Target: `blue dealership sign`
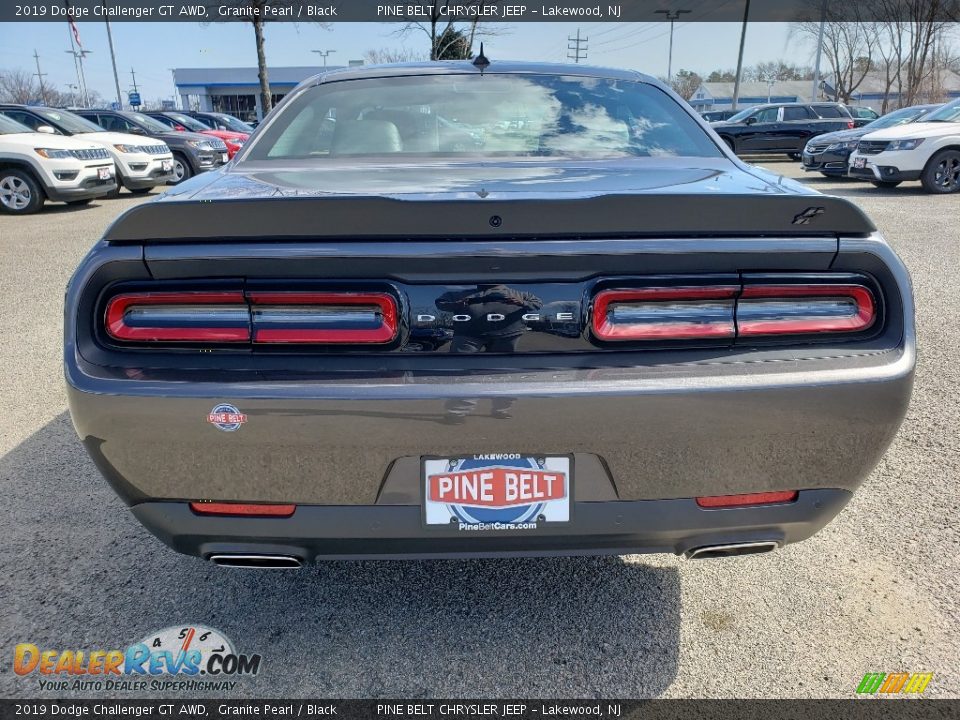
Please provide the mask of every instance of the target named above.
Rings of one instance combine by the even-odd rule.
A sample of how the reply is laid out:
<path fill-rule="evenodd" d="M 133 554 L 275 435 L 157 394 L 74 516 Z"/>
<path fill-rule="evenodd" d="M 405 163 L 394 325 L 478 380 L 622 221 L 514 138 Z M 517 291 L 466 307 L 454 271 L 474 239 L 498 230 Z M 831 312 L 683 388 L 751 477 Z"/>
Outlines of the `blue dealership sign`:
<path fill-rule="evenodd" d="M 141 97 L 139 92 L 130 92 L 128 95 L 128 101 L 131 106 L 136 107 L 141 106 Z"/>

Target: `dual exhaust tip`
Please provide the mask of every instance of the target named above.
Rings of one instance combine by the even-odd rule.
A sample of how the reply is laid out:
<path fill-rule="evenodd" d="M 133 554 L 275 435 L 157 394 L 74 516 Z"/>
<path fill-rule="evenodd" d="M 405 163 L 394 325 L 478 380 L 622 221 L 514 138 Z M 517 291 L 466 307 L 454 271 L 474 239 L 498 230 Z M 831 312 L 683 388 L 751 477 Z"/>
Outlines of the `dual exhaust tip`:
<path fill-rule="evenodd" d="M 689 560 L 749 555 L 769 552 L 779 547 L 779 541 L 758 541 L 739 543 L 710 545 L 694 548 L 685 552 L 684 557 Z"/>
<path fill-rule="evenodd" d="M 252 569 L 299 569 L 305 564 L 301 558 L 291 555 L 249 554 L 222 553 L 210 555 L 208 559 L 215 564 L 224 567 L 232 567 Z"/>

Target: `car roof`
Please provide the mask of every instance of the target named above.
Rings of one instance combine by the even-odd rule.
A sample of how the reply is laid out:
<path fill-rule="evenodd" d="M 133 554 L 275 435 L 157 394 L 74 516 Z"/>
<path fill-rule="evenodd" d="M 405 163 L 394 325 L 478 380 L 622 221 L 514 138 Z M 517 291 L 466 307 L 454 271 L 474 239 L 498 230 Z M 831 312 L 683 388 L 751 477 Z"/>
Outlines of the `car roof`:
<path fill-rule="evenodd" d="M 654 78 L 635 71 L 577 64 L 518 61 L 502 61 L 491 59 L 490 64 L 481 68 L 469 60 L 417 62 L 349 67 L 321 72 L 305 80 L 303 84 L 314 85 L 329 82 L 357 79 L 427 75 L 462 74 L 532 74 L 578 76 L 612 79 L 642 81 L 659 84 Z"/>

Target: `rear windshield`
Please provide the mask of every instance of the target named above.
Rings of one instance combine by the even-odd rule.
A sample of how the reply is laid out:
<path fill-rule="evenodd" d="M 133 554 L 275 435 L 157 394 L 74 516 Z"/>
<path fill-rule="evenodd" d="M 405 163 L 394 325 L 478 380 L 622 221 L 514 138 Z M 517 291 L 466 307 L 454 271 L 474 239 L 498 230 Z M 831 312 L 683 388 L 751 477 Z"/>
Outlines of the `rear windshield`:
<path fill-rule="evenodd" d="M 721 152 L 697 122 L 663 91 L 641 82 L 578 77 L 486 74 L 377 78 L 327 83 L 309 88 L 283 109 L 252 148 L 246 160 L 301 159 L 369 156 L 388 159 L 413 155 L 498 157 L 505 156 L 614 157 L 660 156 L 721 157 Z"/>

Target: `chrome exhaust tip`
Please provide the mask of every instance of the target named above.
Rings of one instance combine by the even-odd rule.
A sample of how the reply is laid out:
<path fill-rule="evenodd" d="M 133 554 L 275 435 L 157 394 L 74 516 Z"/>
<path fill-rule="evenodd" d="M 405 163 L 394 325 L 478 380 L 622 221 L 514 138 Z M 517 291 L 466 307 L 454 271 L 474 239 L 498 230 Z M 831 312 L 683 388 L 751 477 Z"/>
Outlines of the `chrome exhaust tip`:
<path fill-rule="evenodd" d="M 760 541 L 758 542 L 751 542 L 704 546 L 685 551 L 684 556 L 687 560 L 721 557 L 730 557 L 770 552 L 780 546 L 778 541 Z"/>
<path fill-rule="evenodd" d="M 300 558 L 290 555 L 244 554 L 221 554 L 211 554 L 208 559 L 215 564 L 224 567 L 233 567 L 253 569 L 297 569 L 303 566 L 303 562 Z"/>

